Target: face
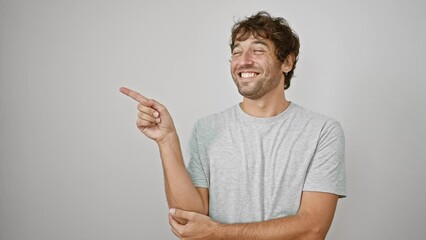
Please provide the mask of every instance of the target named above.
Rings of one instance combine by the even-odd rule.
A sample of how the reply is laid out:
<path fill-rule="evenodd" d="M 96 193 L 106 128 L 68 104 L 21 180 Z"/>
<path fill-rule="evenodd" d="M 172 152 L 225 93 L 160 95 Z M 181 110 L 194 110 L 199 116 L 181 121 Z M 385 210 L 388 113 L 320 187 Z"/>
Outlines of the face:
<path fill-rule="evenodd" d="M 231 74 L 240 94 L 245 97 L 253 100 L 261 98 L 279 85 L 280 81 L 284 81 L 283 70 L 284 64 L 278 60 L 275 54 L 275 49 L 274 45 L 270 40 L 258 38 L 252 36 L 247 39 L 242 41 L 235 41 L 232 53 L 231 64 Z"/>

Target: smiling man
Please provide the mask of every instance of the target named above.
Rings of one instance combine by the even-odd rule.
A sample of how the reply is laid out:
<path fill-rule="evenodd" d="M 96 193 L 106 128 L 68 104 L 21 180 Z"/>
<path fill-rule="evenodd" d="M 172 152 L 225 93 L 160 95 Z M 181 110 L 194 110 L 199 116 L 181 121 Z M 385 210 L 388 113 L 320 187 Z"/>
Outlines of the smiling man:
<path fill-rule="evenodd" d="M 236 23 L 233 28 L 230 46 L 232 51 L 231 74 L 239 92 L 243 97 L 242 102 L 220 113 L 211 115 L 196 122 L 190 142 L 190 156 L 188 167 L 184 166 L 179 140 L 171 117 L 165 106 L 125 87 L 120 91 L 138 101 L 139 112 L 137 125 L 141 132 L 158 143 L 164 170 L 166 195 L 170 209 L 169 221 L 174 234 L 182 239 L 324 239 L 331 225 L 338 199 L 346 195 L 344 160 L 344 136 L 340 124 L 331 118 L 310 111 L 286 99 L 284 90 L 289 88 L 299 53 L 299 39 L 283 18 L 274 18 L 264 11 Z"/>

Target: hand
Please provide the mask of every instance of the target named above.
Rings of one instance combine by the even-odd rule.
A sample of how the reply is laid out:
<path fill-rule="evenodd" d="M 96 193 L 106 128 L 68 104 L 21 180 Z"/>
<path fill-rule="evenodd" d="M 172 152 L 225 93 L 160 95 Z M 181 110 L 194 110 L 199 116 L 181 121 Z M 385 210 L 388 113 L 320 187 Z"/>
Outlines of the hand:
<path fill-rule="evenodd" d="M 172 228 L 172 231 L 178 238 L 186 240 L 195 239 L 200 239 L 209 240 L 218 239 L 217 234 L 220 224 L 214 221 L 209 217 L 205 215 L 194 212 L 192 212 L 171 208 L 169 214 L 169 223 Z M 175 220 L 175 218 L 184 219 L 187 221 L 186 224 L 182 224 Z"/>
<path fill-rule="evenodd" d="M 176 132 L 172 118 L 165 106 L 152 99 L 147 98 L 137 92 L 124 87 L 120 87 L 120 92 L 132 98 L 138 102 L 137 109 L 139 110 L 137 122 L 136 123 L 138 128 L 143 134 L 149 138 L 154 140 L 158 143 L 162 142 L 166 137 L 176 133 Z"/>

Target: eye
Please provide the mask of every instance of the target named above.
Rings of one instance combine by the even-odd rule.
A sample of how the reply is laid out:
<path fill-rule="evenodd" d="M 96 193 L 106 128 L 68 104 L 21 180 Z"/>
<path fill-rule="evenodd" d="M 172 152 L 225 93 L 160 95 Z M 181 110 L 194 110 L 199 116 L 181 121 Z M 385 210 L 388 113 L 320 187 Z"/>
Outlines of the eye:
<path fill-rule="evenodd" d="M 265 50 L 261 49 L 254 49 L 253 52 L 254 54 L 259 55 L 266 53 L 265 52 Z"/>
<path fill-rule="evenodd" d="M 232 53 L 233 56 L 238 55 L 239 55 L 243 52 L 240 50 L 234 50 Z"/>

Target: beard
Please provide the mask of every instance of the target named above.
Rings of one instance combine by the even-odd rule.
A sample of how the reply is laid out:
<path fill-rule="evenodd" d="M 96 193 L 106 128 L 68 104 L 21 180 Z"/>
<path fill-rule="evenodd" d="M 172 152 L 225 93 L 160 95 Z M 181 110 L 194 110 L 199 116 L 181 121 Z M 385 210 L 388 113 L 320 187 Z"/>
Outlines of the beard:
<path fill-rule="evenodd" d="M 259 99 L 274 89 L 278 86 L 281 80 L 280 76 L 275 76 L 268 79 L 262 78 L 257 80 L 253 80 L 257 82 L 253 82 L 255 83 L 249 82 L 239 82 L 237 78 L 233 76 L 234 83 L 235 83 L 238 89 L 238 92 L 244 97 L 252 100 L 256 100 Z"/>

